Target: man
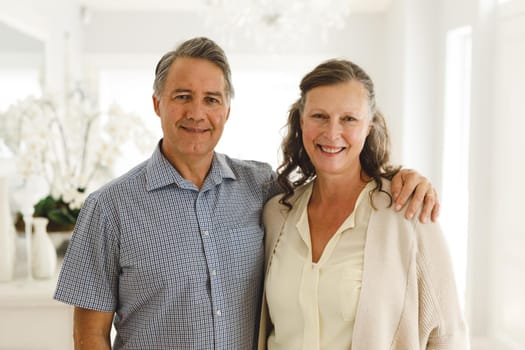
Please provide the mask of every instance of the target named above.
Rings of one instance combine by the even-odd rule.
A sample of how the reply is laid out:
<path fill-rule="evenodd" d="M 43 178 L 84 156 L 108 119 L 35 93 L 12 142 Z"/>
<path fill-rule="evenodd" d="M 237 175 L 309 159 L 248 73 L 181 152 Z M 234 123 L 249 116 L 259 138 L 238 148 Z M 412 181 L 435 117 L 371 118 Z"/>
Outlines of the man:
<path fill-rule="evenodd" d="M 222 49 L 208 38 L 195 38 L 182 43 L 177 49 L 163 56 L 156 68 L 153 101 L 155 112 L 160 117 L 163 137 L 150 159 L 90 195 L 83 205 L 61 272 L 55 296 L 58 300 L 74 305 L 74 329 L 75 349 L 110 349 L 110 329 L 113 321 L 117 329 L 114 349 L 246 349 L 255 348 L 263 272 L 263 229 L 260 217 L 264 203 L 278 191 L 274 173 L 269 165 L 259 162 L 235 160 L 214 151 L 230 112 L 230 100 L 234 94 L 228 62 Z M 426 192 L 435 193 L 426 180 L 413 172 L 406 172 L 397 179 L 399 189 L 402 182 L 411 184 L 398 191 L 401 205 L 419 182 L 408 216 L 414 214 Z M 437 214 L 437 208 L 428 196 L 422 215 Z"/>

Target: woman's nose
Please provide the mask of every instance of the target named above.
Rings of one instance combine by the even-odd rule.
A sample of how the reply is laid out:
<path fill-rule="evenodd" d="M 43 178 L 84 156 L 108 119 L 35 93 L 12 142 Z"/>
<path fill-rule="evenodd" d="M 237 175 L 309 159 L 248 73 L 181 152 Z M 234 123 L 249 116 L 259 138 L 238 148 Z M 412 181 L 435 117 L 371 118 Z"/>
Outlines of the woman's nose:
<path fill-rule="evenodd" d="M 330 118 L 327 124 L 326 123 L 326 128 L 325 130 L 326 134 L 332 137 L 336 137 L 336 136 L 340 135 L 341 131 L 341 126 L 337 119 L 335 118 Z"/>

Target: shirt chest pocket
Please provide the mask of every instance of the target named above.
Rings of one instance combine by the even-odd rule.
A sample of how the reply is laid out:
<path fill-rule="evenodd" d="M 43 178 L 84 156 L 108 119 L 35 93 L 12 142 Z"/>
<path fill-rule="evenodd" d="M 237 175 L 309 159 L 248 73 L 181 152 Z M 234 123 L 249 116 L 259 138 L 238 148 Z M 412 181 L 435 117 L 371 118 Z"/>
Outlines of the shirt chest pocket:
<path fill-rule="evenodd" d="M 233 228 L 229 230 L 229 242 L 228 251 L 230 251 L 230 261 L 233 268 L 241 273 L 237 277 L 250 279 L 257 278 L 259 273 L 262 269 L 264 256 L 263 257 L 264 249 L 264 231 L 258 226 L 247 226 L 243 227 Z"/>
<path fill-rule="evenodd" d="M 341 308 L 342 317 L 344 321 L 354 321 L 359 301 L 362 283 L 362 271 L 348 268 L 343 271 L 341 279 L 339 285 L 339 300 Z"/>

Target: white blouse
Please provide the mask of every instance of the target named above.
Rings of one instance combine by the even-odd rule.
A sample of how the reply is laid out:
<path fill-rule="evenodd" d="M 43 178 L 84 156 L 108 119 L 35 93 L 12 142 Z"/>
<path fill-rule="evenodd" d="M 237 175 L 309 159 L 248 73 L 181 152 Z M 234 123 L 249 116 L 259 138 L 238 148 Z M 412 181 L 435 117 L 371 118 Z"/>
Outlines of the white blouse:
<path fill-rule="evenodd" d="M 275 249 L 265 284 L 269 313 L 274 327 L 268 339 L 268 349 L 272 350 L 313 349 L 327 349 L 334 350 L 351 348 L 355 315 L 360 295 L 366 232 L 371 210 L 368 194 L 376 185 L 372 180 L 361 192 L 357 200 L 355 209 L 346 219 L 327 244 L 318 262 L 313 264 L 307 207 L 314 184 L 310 184 L 291 210 Z"/>

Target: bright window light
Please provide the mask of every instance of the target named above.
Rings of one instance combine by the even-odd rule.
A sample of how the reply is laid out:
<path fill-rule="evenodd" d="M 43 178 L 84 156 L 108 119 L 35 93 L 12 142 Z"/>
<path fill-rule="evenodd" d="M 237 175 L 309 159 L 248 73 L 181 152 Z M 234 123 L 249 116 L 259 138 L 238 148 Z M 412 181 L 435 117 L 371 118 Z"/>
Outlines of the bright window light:
<path fill-rule="evenodd" d="M 446 68 L 444 121 L 443 166 L 443 186 L 441 223 L 449 245 L 453 261 L 458 289 L 464 307 L 466 280 L 468 222 L 468 184 L 470 101 L 471 59 L 471 27 L 462 27 L 448 32 L 446 42 Z"/>
<path fill-rule="evenodd" d="M 115 103 L 125 111 L 138 114 L 148 129 L 147 134 L 145 131 L 145 137 L 161 138 L 161 131 L 159 119 L 154 112 L 152 100 L 153 84 L 153 79 L 151 71 L 131 69 L 107 69 L 99 71 L 99 101 L 101 110 L 107 110 L 111 104 Z M 134 166 L 147 158 L 154 151 L 151 148 L 151 153 L 145 154 L 135 151 L 131 152 L 127 152 L 120 157 L 115 165 L 113 175 L 118 176 L 126 172 Z"/>
<path fill-rule="evenodd" d="M 39 81 L 39 71 L 36 69 L 0 69 L 0 90 L 2 93 L 2 97 L 0 100 L 0 112 L 4 112 L 10 105 L 29 96 L 40 97 L 42 93 Z"/>

